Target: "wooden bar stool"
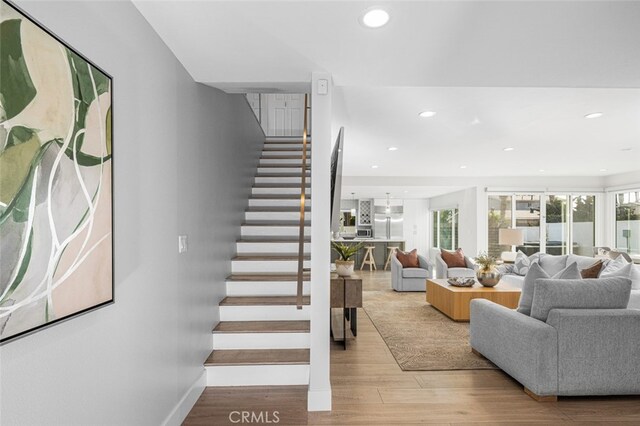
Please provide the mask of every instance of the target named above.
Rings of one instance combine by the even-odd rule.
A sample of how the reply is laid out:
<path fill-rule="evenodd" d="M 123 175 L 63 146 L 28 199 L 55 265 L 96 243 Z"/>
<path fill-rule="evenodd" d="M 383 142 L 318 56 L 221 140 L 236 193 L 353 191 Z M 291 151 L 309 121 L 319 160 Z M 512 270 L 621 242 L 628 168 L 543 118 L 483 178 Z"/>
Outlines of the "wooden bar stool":
<path fill-rule="evenodd" d="M 375 270 L 377 270 L 374 258 L 373 251 L 375 248 L 375 246 L 365 246 L 366 251 L 361 266 L 360 270 L 364 270 L 363 269 L 365 265 L 369 265 L 370 269 L 370 271 Z"/>
<path fill-rule="evenodd" d="M 395 255 L 396 250 L 400 250 L 398 246 L 388 246 L 387 249 L 389 251 L 384 268 L 383 270 L 387 270 L 391 263 L 392 256 Z"/>

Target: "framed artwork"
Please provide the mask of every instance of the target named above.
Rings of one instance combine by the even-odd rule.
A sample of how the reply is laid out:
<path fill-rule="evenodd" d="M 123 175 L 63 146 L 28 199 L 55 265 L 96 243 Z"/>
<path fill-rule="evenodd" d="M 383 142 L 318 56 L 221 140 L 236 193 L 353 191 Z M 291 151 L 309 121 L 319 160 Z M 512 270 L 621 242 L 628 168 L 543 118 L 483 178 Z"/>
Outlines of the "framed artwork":
<path fill-rule="evenodd" d="M 11 3 L 0 0 L 0 343 L 5 343 L 41 329 L 114 302 L 113 263 L 112 123 L 112 78 L 106 73 Z"/>

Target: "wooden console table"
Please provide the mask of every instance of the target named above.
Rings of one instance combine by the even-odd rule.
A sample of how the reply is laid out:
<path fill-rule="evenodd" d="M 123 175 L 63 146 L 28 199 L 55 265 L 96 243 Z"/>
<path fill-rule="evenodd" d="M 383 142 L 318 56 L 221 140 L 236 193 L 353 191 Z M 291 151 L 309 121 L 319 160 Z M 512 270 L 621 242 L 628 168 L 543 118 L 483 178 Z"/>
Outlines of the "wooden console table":
<path fill-rule="evenodd" d="M 352 275 L 348 277 L 341 277 L 336 274 L 332 274 L 330 285 L 330 308 L 343 308 L 342 325 L 342 331 L 344 343 L 344 348 L 346 351 L 347 343 L 347 331 L 346 322 L 349 318 L 351 331 L 354 337 L 357 336 L 357 308 L 362 306 L 362 279 L 356 275 Z M 332 328 L 332 332 L 336 337 L 336 331 Z M 332 326 L 331 315 L 330 311 L 330 319 Z"/>

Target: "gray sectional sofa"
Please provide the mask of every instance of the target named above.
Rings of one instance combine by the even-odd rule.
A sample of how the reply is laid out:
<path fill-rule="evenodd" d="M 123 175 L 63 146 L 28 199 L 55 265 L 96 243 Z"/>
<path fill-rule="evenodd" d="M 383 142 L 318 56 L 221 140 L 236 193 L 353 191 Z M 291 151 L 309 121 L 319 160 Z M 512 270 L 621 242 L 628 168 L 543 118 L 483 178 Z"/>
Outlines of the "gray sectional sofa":
<path fill-rule="evenodd" d="M 594 279 L 536 279 L 530 316 L 483 299 L 471 300 L 470 343 L 475 353 L 481 354 L 522 384 L 529 395 L 538 400 L 556 400 L 558 396 L 587 395 L 613 395 L 640 394 L 640 310 L 627 309 L 631 285 L 631 279 L 614 277 Z"/>
<path fill-rule="evenodd" d="M 592 257 L 572 255 L 561 256 L 545 255 L 539 259 L 539 263 L 544 269 L 548 269 L 549 267 L 564 268 L 574 262 L 577 264 L 579 270 L 585 269 L 594 264 L 596 260 Z M 518 275 L 511 271 L 505 273 L 501 279 L 501 283 L 521 289 L 523 288 L 524 280 L 524 276 Z M 631 290 L 628 308 L 631 309 L 640 309 L 640 289 L 635 288 Z M 565 262 L 561 264 L 557 264 L 559 259 L 565 257 Z M 640 274 L 640 265 L 634 265 L 634 266 Z M 554 263 L 554 265 L 544 265 L 547 264 Z"/>

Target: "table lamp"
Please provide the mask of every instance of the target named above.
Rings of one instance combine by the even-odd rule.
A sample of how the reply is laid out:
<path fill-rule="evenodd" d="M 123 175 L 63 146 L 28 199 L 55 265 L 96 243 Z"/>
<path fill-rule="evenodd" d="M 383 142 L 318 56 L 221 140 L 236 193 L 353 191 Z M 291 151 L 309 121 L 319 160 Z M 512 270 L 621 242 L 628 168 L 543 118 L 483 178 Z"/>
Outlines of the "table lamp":
<path fill-rule="evenodd" d="M 501 253 L 501 259 L 506 262 L 514 262 L 516 257 L 516 252 L 513 250 L 515 246 L 522 245 L 524 242 L 524 233 L 522 229 L 516 229 L 511 228 L 507 229 L 499 229 L 499 236 L 498 241 L 499 245 L 507 245 L 511 246 L 511 251 L 506 251 Z"/>

